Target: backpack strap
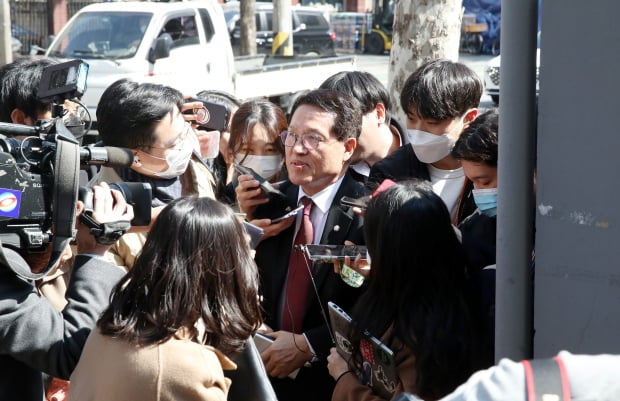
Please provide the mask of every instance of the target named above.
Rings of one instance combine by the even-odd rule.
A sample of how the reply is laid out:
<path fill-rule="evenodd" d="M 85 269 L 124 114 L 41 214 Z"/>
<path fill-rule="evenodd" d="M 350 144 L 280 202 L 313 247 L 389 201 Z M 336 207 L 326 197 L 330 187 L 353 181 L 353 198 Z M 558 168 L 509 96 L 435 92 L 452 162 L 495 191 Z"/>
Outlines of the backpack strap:
<path fill-rule="evenodd" d="M 527 401 L 570 401 L 571 397 L 570 392 L 570 386 L 564 363 L 558 356 L 546 359 L 522 360 L 525 371 L 525 376 L 527 396 Z"/>

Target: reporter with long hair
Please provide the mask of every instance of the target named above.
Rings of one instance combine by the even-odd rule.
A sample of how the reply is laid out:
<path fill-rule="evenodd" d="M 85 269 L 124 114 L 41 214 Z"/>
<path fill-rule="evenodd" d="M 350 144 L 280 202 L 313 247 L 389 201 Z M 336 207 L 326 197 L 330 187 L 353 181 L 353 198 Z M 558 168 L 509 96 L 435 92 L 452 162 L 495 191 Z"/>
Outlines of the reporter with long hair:
<path fill-rule="evenodd" d="M 397 377 L 393 397 L 404 391 L 415 394 L 425 400 L 435 400 L 450 392 L 469 377 L 476 367 L 476 345 L 475 326 L 470 310 L 463 250 L 452 225 L 450 215 L 443 201 L 433 191 L 430 183 L 422 181 L 407 181 L 392 186 L 372 199 L 365 213 L 364 233 L 372 265 L 367 280 L 367 288 L 353 308 L 352 316 L 358 327 L 367 330 L 394 351 Z M 338 380 L 331 400 L 377 400 L 382 399 L 358 379 L 358 373 L 362 372 L 360 344 L 361 337 L 358 333 L 353 336 L 352 357 L 347 362 L 333 348 L 328 358 L 330 374 Z"/>
<path fill-rule="evenodd" d="M 233 369 L 234 365 L 229 358 L 242 350 L 248 337 L 262 324 L 258 293 L 258 274 L 246 240 L 242 224 L 229 207 L 209 198 L 188 197 L 175 200 L 167 205 L 157 219 L 134 266 L 114 289 L 109 307 L 104 311 L 86 345 L 79 363 L 71 379 L 70 400 L 208 400 L 226 400 L 230 381 L 224 377 L 223 369 Z"/>

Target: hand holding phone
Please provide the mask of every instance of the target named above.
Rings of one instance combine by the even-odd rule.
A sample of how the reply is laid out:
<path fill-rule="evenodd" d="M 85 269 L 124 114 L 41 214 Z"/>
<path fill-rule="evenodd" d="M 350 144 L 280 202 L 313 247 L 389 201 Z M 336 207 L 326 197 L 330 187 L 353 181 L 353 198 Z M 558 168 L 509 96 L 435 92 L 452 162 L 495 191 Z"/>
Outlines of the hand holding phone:
<path fill-rule="evenodd" d="M 286 195 L 274 187 L 269 181 L 265 179 L 257 173 L 251 168 L 235 163 L 233 165 L 236 171 L 240 174 L 247 175 L 251 175 L 254 179 L 258 181 L 261 189 L 267 194 L 272 194 L 277 196 L 286 197 Z"/>
<path fill-rule="evenodd" d="M 211 131 L 225 131 L 227 127 L 229 111 L 227 107 L 221 104 L 212 102 L 202 99 L 193 97 L 186 100 L 186 102 L 200 102 L 204 105 L 201 107 L 195 107 L 192 109 L 185 111 L 184 114 L 192 114 L 196 115 L 195 123 Z"/>
<path fill-rule="evenodd" d="M 255 343 L 257 350 L 258 348 L 259 353 L 261 353 L 273 343 L 275 339 L 273 337 L 257 332 L 256 334 L 255 332 L 253 339 Z"/>

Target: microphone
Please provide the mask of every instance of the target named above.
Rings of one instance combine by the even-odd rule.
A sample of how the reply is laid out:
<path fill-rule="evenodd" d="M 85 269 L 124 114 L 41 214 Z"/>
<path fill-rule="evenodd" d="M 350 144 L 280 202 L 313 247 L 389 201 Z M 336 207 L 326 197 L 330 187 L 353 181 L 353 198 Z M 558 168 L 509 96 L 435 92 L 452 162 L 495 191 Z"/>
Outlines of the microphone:
<path fill-rule="evenodd" d="M 36 127 L 10 123 L 0 122 L 0 133 L 10 137 L 15 136 L 38 136 L 38 130 Z"/>
<path fill-rule="evenodd" d="M 101 147 L 97 146 L 86 146 L 80 148 L 80 163 L 83 165 L 103 165 L 108 167 L 123 168 L 130 167 L 134 161 L 134 156 L 131 150 L 127 148 L 114 147 L 108 146 Z"/>

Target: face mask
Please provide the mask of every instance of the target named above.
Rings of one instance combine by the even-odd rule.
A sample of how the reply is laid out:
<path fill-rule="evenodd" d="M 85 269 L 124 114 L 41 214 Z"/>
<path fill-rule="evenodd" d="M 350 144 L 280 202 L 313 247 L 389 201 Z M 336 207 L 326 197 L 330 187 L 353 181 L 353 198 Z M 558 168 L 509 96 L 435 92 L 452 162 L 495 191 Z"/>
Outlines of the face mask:
<path fill-rule="evenodd" d="M 235 162 L 244 166 L 252 168 L 255 172 L 268 181 L 270 179 L 281 170 L 283 160 L 282 156 L 262 156 L 238 154 L 235 157 Z"/>
<path fill-rule="evenodd" d="M 197 136 L 192 130 L 182 142 L 180 148 L 176 148 L 169 150 L 165 158 L 157 157 L 145 152 L 145 154 L 152 158 L 166 161 L 168 168 L 161 172 L 155 172 L 143 166 L 141 167 L 156 176 L 165 179 L 171 179 L 182 175 L 186 170 L 193 152 L 196 147 L 199 147 Z"/>
<path fill-rule="evenodd" d="M 449 155 L 454 145 L 455 141 L 450 138 L 448 134 L 436 135 L 420 130 L 408 130 L 406 134 L 413 147 L 415 153 L 419 160 L 424 163 L 434 163 Z"/>
<path fill-rule="evenodd" d="M 475 202 L 479 210 L 485 215 L 489 217 L 495 217 L 497 213 L 497 188 L 491 188 L 487 189 L 473 189 L 472 192 Z"/>

